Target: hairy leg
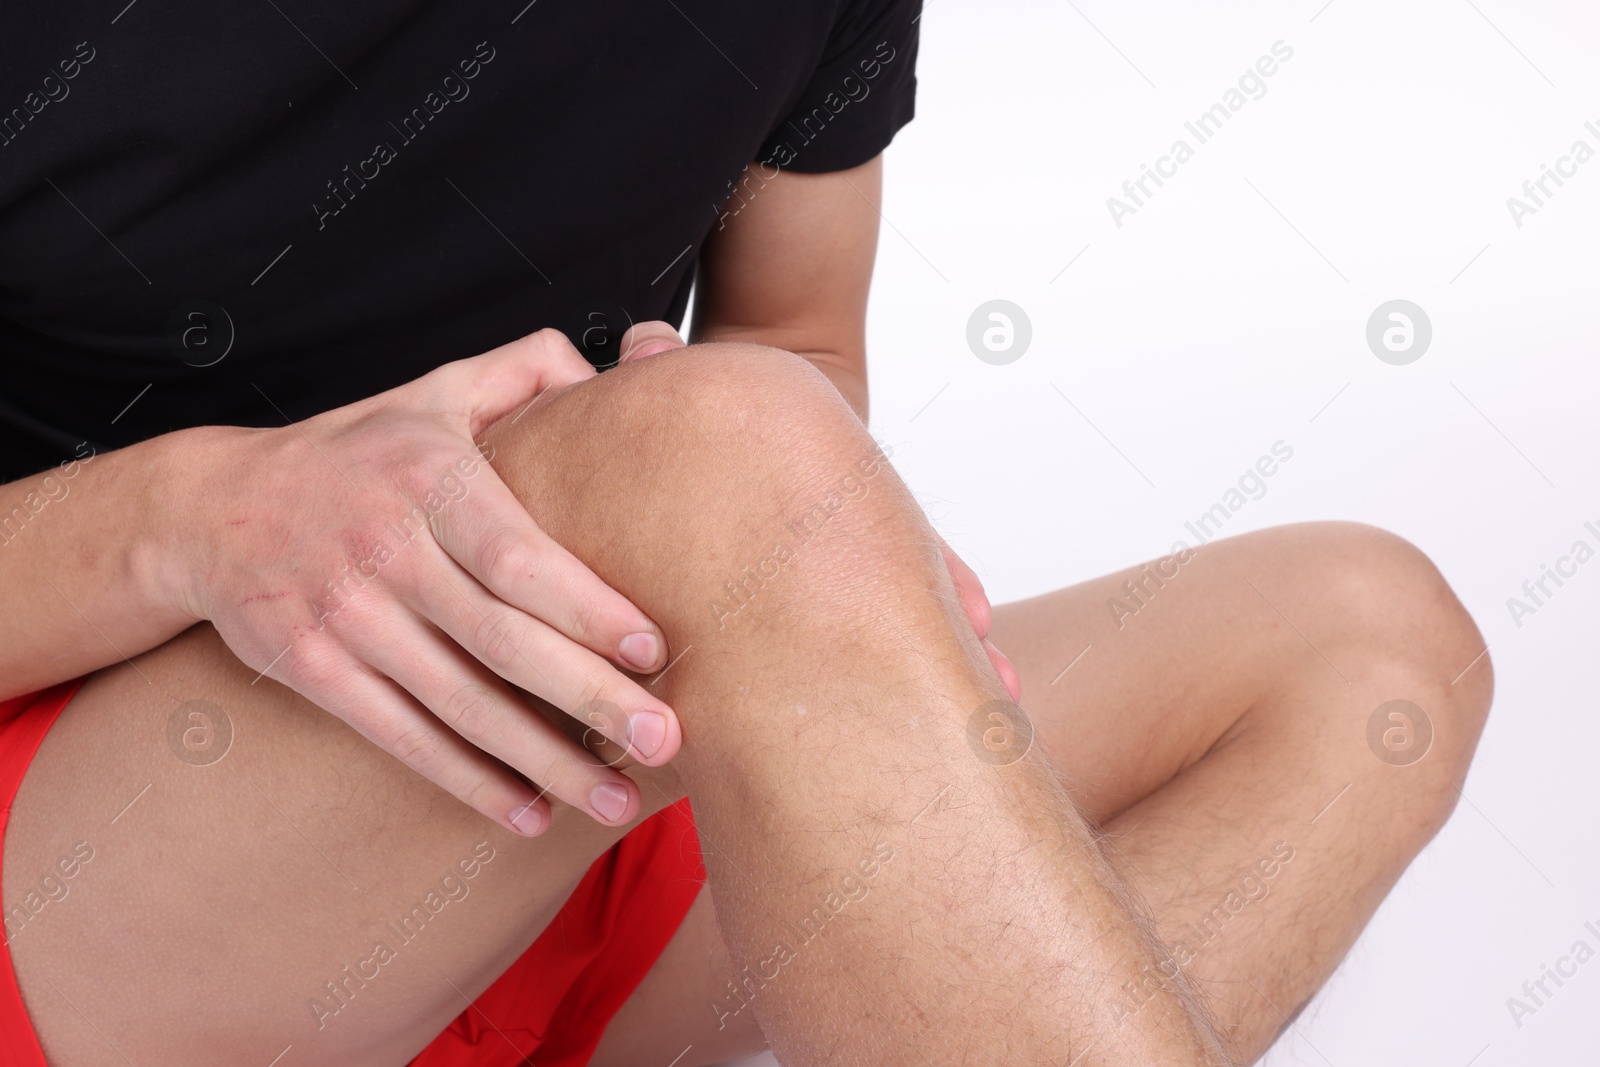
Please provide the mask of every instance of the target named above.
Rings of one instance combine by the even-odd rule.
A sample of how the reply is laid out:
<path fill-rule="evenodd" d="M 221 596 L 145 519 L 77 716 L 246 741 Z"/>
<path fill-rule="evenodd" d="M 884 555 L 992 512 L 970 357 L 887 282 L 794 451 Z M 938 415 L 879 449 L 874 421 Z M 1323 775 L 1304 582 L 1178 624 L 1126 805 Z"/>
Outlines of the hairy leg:
<path fill-rule="evenodd" d="M 1246 1063 L 1260 1055 L 1332 973 L 1388 891 L 1453 809 L 1489 708 L 1493 685 L 1484 640 L 1441 576 L 1421 552 L 1393 535 L 1353 524 L 1322 523 L 1272 529 L 1203 546 L 1187 562 L 1176 556 L 996 610 L 992 639 L 1009 654 L 1023 676 L 1023 700 L 1080 807 L 1101 829 L 1113 860 L 1147 904 L 1177 966 L 1199 986 L 1237 1055 Z M 1160 971 L 1121 991 L 1119 1010 L 1133 1016 L 1164 977 Z"/>
<path fill-rule="evenodd" d="M 676 369 L 664 356 L 644 362 L 655 377 L 628 400 L 669 409 L 693 434 L 651 420 L 587 469 L 539 467 L 537 443 L 520 439 L 502 452 L 517 484 L 528 487 L 530 508 L 553 536 L 597 527 L 604 504 L 578 487 L 599 476 L 623 499 L 638 502 L 635 527 L 611 531 L 614 548 L 588 563 L 665 627 L 678 654 L 659 684 L 684 720 L 685 748 L 675 764 L 696 806 L 719 925 L 736 964 L 713 1011 L 721 1022 L 753 1012 L 780 1058 L 789 1063 L 1186 1063 L 1214 1063 L 1215 1040 L 1180 988 L 1158 992 L 1135 1026 L 1112 1028 L 1107 993 L 1161 951 L 1125 906 L 1119 883 L 1040 752 L 995 753 L 982 739 L 1015 723 L 1016 715 L 958 604 L 930 526 L 849 409 L 812 366 L 772 350 L 713 345 L 719 358 Z M 547 422 L 579 433 L 604 402 L 592 391 Z M 732 494 L 745 502 L 736 526 L 692 520 Z M 702 565 L 687 584 L 679 561 L 686 557 Z M 651 490 L 662 483 L 694 488 L 671 496 Z"/>
<path fill-rule="evenodd" d="M 728 975 L 719 1020 L 738 1027 L 754 1016 L 788 1062 L 913 1063 L 964 1056 L 966 1062 L 1194 1063 L 1213 1041 L 1180 990 L 1157 990 L 1131 1026 L 1113 1027 L 1112 992 L 1162 952 L 1123 904 L 1115 876 L 1039 752 L 996 758 L 987 733 L 1012 721 L 1000 686 L 958 608 L 926 523 L 837 394 L 802 360 L 762 348 L 711 346 L 668 353 L 557 393 L 495 429 L 496 465 L 543 526 L 662 624 L 677 657 L 655 683 L 681 715 L 686 737 L 675 773 L 634 770 L 651 808 L 689 791 L 695 801 L 720 922 L 738 970 Z M 44 744 L 15 805 L 6 841 L 5 904 L 74 842 L 102 842 L 68 898 L 39 916 L 12 945 L 21 986 L 48 1053 L 59 1063 L 267 1061 L 292 1044 L 298 1063 L 402 1063 L 533 940 L 586 867 L 618 834 L 565 810 L 540 840 L 512 840 L 282 688 L 253 680 L 204 627 L 89 682 Z M 370 982 L 349 986 L 344 966 L 370 952 L 374 936 L 457 869 L 474 883 Z M 193 699 L 224 709 L 234 725 L 233 750 L 209 767 L 180 761 L 166 742 L 172 715 Z M 335 1018 L 318 1018 L 306 1005 L 333 984 L 355 991 Z"/>
<path fill-rule="evenodd" d="M 1189 558 L 1170 557 L 996 609 L 992 636 L 1016 663 L 1038 740 L 1152 916 L 1173 960 L 1110 992 L 1114 1016 L 1129 1017 L 1178 969 L 1196 982 L 1241 1062 L 1254 1062 L 1336 966 L 1402 871 L 1449 815 L 1486 716 L 1493 685 L 1481 635 L 1429 561 L 1399 538 L 1354 524 L 1323 523 L 1273 529 L 1213 543 Z M 711 924 L 688 924 L 608 1033 L 595 1067 L 624 1067 L 637 1061 L 655 1028 L 672 1019 L 688 1065 L 729 1058 L 714 1020 L 727 951 Z M 1374 711 L 1394 698 L 1416 703 L 1427 722 L 1387 718 L 1369 735 Z"/>

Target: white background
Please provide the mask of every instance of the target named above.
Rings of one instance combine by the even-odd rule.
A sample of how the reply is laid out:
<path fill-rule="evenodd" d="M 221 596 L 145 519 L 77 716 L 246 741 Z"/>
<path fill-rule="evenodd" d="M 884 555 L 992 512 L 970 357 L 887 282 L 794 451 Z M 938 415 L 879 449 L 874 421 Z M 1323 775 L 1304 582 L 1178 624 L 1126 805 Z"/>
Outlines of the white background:
<path fill-rule="evenodd" d="M 1595 416 L 1600 158 L 1589 163 L 1518 229 L 1505 202 L 1581 137 L 1600 150 L 1584 121 L 1600 119 L 1600 13 L 1577 2 L 1358 0 L 1131 5 L 1101 0 L 931 0 L 924 15 L 917 119 L 889 149 L 883 240 L 871 314 L 873 428 L 946 535 L 984 577 L 997 604 L 1165 553 L 1183 529 L 1279 438 L 1296 453 L 1226 532 L 1312 519 L 1345 518 L 1384 526 L 1423 547 L 1449 578 L 1488 638 L 1497 676 L 1496 705 L 1455 817 L 1404 877 L 1334 979 L 1263 1062 L 1341 1067 L 1575 1067 L 1600 1063 L 1600 958 L 1516 1028 L 1505 1001 L 1571 946 L 1600 915 L 1600 729 L 1595 712 L 1600 560 L 1592 561 L 1518 629 L 1505 602 L 1581 537 L 1600 549 L 1584 520 L 1600 523 Z M 1185 130 L 1279 39 L 1295 52 L 1252 100 L 1119 230 L 1104 203 Z M 1408 367 L 1380 363 L 1364 341 L 1368 315 L 1394 297 L 1416 301 L 1433 321 L 1432 347 Z M 965 342 L 968 315 L 995 297 L 1018 303 L 1032 320 L 1033 343 L 1018 362 L 996 367 L 977 360 Z"/>

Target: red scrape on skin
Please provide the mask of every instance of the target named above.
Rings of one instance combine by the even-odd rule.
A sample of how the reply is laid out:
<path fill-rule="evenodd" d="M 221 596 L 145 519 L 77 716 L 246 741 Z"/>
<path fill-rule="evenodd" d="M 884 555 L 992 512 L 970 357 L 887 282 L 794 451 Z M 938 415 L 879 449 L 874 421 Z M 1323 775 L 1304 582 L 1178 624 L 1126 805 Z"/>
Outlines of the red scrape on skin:
<path fill-rule="evenodd" d="M 290 595 L 286 590 L 282 592 L 252 595 L 239 603 L 241 607 L 255 601 L 277 599 Z"/>
<path fill-rule="evenodd" d="M 240 519 L 226 520 L 226 525 L 231 526 L 238 526 L 246 524 L 251 520 L 245 518 Z"/>

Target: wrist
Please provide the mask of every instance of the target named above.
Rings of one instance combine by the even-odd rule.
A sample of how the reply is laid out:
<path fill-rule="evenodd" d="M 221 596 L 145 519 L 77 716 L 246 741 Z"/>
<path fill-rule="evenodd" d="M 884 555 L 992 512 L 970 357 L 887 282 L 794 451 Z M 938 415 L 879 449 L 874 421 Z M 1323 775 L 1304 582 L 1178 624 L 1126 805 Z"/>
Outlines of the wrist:
<path fill-rule="evenodd" d="M 135 584 L 143 590 L 147 602 L 174 616 L 186 627 L 211 617 L 207 594 L 217 561 L 213 527 L 225 520 L 228 501 L 239 474 L 235 460 L 237 440 L 258 431 L 232 427 L 208 426 L 175 431 L 144 443 L 152 450 L 138 508 L 143 520 L 129 561 Z"/>

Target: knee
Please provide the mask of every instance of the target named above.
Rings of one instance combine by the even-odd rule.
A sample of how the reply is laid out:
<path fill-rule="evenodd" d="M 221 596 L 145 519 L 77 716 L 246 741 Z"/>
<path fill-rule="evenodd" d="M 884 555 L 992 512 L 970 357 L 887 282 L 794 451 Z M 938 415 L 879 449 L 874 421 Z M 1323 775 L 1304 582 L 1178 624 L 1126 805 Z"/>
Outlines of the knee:
<path fill-rule="evenodd" d="M 1449 814 L 1487 718 L 1493 692 L 1493 673 L 1484 638 L 1467 610 L 1432 560 L 1415 545 L 1388 531 L 1357 523 L 1317 523 L 1290 529 L 1301 544 L 1297 557 L 1312 564 L 1320 615 L 1340 631 L 1340 645 L 1346 650 L 1348 670 L 1363 672 L 1394 689 L 1394 697 L 1414 701 L 1429 719 L 1433 743 L 1424 760 L 1434 773 L 1423 772 L 1440 794 L 1439 822 Z"/>
<path fill-rule="evenodd" d="M 692 346 L 624 364 L 602 378 L 621 402 L 616 417 L 644 432 L 660 433 L 667 441 L 680 436 L 688 447 L 712 451 L 726 468 L 720 473 L 803 481 L 810 475 L 822 475 L 838 467 L 838 453 L 855 452 L 869 436 L 851 408 L 821 371 L 805 359 L 785 350 L 755 344 L 719 343 Z"/>
<path fill-rule="evenodd" d="M 496 426 L 490 436 L 495 466 L 542 527 L 665 627 L 686 601 L 695 605 L 686 637 L 706 622 L 711 604 L 773 603 L 779 596 L 825 596 L 884 567 L 887 555 L 921 553 L 933 540 L 910 496 L 867 431 L 831 383 L 806 360 L 782 350 L 746 344 L 694 345 L 637 360 L 539 398 L 516 427 Z"/>
<path fill-rule="evenodd" d="M 1363 635 L 1367 644 L 1382 655 L 1410 660 L 1430 671 L 1449 671 L 1449 682 L 1470 664 L 1485 697 L 1492 688 L 1492 672 L 1486 655 L 1479 659 L 1486 643 L 1470 614 L 1433 561 L 1416 545 L 1384 529 L 1353 522 L 1309 523 L 1305 536 L 1313 542 L 1325 599 L 1335 618 Z"/>
<path fill-rule="evenodd" d="M 626 363 L 602 375 L 545 393 L 531 406 L 521 427 L 497 425 L 492 435 L 509 447 L 496 450 L 516 477 L 535 462 L 527 446 L 530 441 L 547 447 L 554 427 L 566 432 L 580 427 L 582 437 L 599 438 L 588 451 L 618 447 L 639 457 L 682 458 L 701 467 L 706 478 L 732 481 L 734 492 L 745 486 L 736 476 L 767 475 L 780 458 L 782 471 L 802 472 L 810 460 L 845 441 L 858 440 L 865 430 L 829 380 L 805 359 L 783 350 L 760 345 L 723 343 L 690 346 Z"/>
<path fill-rule="evenodd" d="M 786 350 L 752 343 L 714 343 L 692 345 L 621 365 L 599 379 L 620 387 L 633 382 L 635 391 L 654 396 L 672 395 L 684 408 L 726 418 L 737 411 L 793 411 L 798 416 L 844 403 L 827 379 L 811 362 Z M 847 404 L 838 413 L 850 415 Z"/>

